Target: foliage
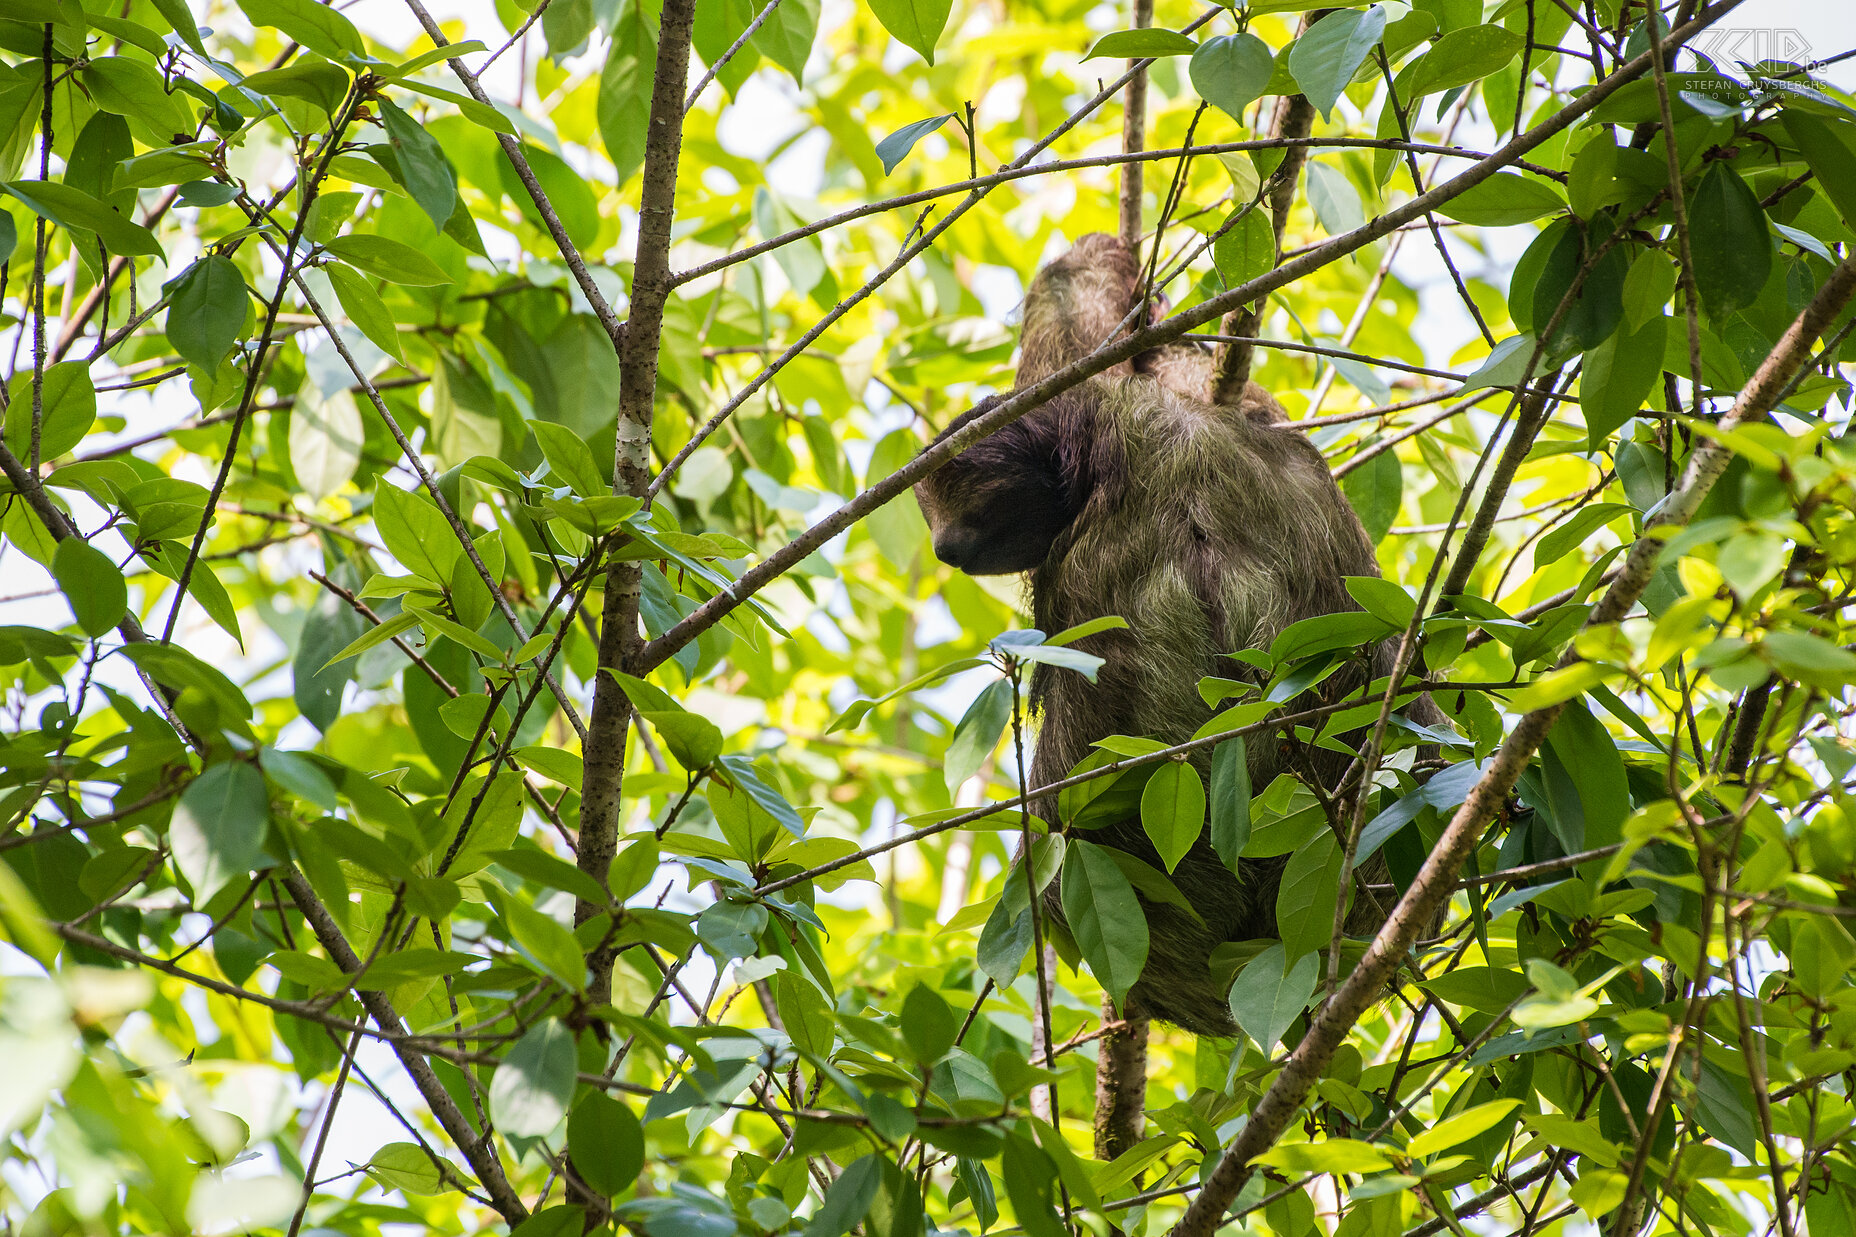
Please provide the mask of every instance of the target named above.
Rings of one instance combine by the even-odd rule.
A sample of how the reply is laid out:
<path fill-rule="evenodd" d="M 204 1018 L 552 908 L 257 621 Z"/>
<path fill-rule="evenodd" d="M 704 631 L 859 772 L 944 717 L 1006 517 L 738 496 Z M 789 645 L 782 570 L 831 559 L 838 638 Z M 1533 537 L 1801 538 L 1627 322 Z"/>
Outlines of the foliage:
<path fill-rule="evenodd" d="M 0 1209 L 17 1232 L 631 1230 L 659 1237 L 1096 1231 L 1248 1235 L 1545 1232 L 1585 1216 L 1612 1232 L 1856 1231 L 1852 597 L 1856 576 L 1847 263 L 1856 219 L 1856 106 L 1798 65 L 1656 58 L 1732 8 L 1534 2 L 1346 5 L 1309 25 L 1297 0 L 1198 10 L 1166 0 L 1150 28 L 1061 3 L 561 0 L 474 6 L 467 28 L 309 1 L 14 0 L 0 24 L 0 287 L 12 366 L 4 397 L 0 780 Z M 1146 735 L 1112 738 L 1062 792 L 1054 832 L 1024 810 L 1025 669 L 1094 675 L 1085 635 L 1021 630 L 1016 586 L 940 567 L 905 486 L 942 459 L 921 446 L 1010 376 L 1001 290 L 1081 232 L 1114 229 L 1122 56 L 1149 56 L 1145 219 L 1167 308 L 1154 343 L 1261 302 L 1254 370 L 1330 457 L 1388 578 L 1350 582 L 1360 612 L 1311 620 L 1203 682 L 1210 776 Z M 1286 856 L 1279 940 L 1228 946 L 1237 1042 L 1153 1030 L 1142 1139 L 1107 1161 L 1088 1142 L 1105 991 L 1122 997 L 1152 948 L 1141 905 L 1180 899 L 1169 874 L 1090 841 L 1092 826 L 1137 813 L 1171 869 L 1205 830 L 1225 863 Z M 1335 933 L 1350 870 L 1380 856 L 1393 882 L 1451 898 L 1441 918 L 1394 917 L 1377 952 Z M 1245 776 L 1246 741 L 1361 749 L 1356 793 Z M 1423 657 L 1360 697 L 1309 713 L 1306 693 L 1361 648 L 1403 631 Z M 1441 252 L 1467 338 L 1422 306 L 1398 253 Z M 1453 726 L 1413 728 L 1382 708 L 1422 680 Z M 1057 879 L 1076 937 L 1051 941 L 1035 890 Z M 1301 144 L 1274 127 L 1289 98 L 1320 114 Z"/>

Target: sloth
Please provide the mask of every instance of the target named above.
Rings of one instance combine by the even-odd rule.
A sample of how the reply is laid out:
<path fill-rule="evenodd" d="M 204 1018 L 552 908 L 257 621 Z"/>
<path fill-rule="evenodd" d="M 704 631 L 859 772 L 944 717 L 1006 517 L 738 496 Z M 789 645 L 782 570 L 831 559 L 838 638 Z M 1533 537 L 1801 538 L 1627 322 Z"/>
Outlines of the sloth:
<path fill-rule="evenodd" d="M 1147 736 L 1173 745 L 1185 741 L 1213 714 L 1197 689 L 1202 676 L 1238 677 L 1245 668 L 1223 654 L 1264 647 L 1291 622 L 1356 606 L 1343 577 L 1379 575 L 1373 546 L 1319 453 L 1263 388 L 1252 381 L 1238 405 L 1211 403 L 1212 361 L 1197 345 L 1181 343 L 1152 350 L 1069 389 L 967 449 L 915 486 L 939 560 L 973 575 L 1027 573 L 1034 624 L 1051 633 L 1103 615 L 1120 615 L 1130 626 L 1090 636 L 1078 646 L 1104 659 L 1094 683 L 1071 671 L 1035 666 L 1031 693 L 1041 721 L 1030 778 L 1033 786 L 1058 781 L 1110 734 Z M 1217 857 L 1205 830 L 1171 876 L 1199 919 L 1174 906 L 1142 900 L 1150 929 L 1150 953 L 1130 1000 L 1144 1013 L 1200 1034 L 1235 1035 L 1236 1026 L 1211 962 L 1220 944 L 1278 936 L 1274 911 L 1284 858 L 1243 860 L 1235 874 Z M 1109 341 L 1140 297 L 1141 264 L 1118 238 L 1091 233 L 1037 275 L 1025 296 L 1017 387 L 1027 387 Z M 1251 736 L 1246 752 L 1253 787 L 1287 770 L 1331 789 L 1343 778 L 1351 757 L 1325 748 Z M 1394 645 L 1389 641 L 1326 681 L 1324 697 L 1332 700 L 1390 669 Z M 1160 860 L 1135 813 L 1089 834 L 1156 867 Z M 1361 886 L 1390 879 L 1377 858 L 1360 871 L 1347 932 L 1371 932 L 1385 916 Z M 1424 698 L 1404 714 L 1426 722 L 1441 714 Z M 1043 899 L 1050 919 L 1063 923 L 1055 884 Z M 1055 824 L 1054 796 L 1035 805 L 1038 816 Z M 971 411 L 950 424 L 943 438 L 977 415 Z M 1193 758 L 1204 776 L 1211 755 Z"/>

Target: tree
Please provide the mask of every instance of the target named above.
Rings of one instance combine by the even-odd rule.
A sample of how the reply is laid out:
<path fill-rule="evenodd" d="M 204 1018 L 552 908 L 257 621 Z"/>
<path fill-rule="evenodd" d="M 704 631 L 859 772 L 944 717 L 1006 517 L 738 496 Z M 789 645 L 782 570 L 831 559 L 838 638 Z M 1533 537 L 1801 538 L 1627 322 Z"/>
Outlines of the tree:
<path fill-rule="evenodd" d="M 4 391 L 0 781 L 0 1131 L 8 1140 L 0 1207 L 20 1232 L 617 1230 L 667 1237 L 969 1231 L 1299 1235 L 1558 1231 L 1581 1215 L 1605 1232 L 1840 1233 L 1856 1230 L 1853 641 L 1856 451 L 1850 437 L 1856 104 L 1804 64 L 1733 61 L 1723 3 L 1158 6 L 1143 1 L 1099 39 L 1081 7 L 708 0 L 512 3 L 394 36 L 383 13 L 280 0 L 214 6 L 210 29 L 180 0 L 17 0 L 0 30 L 0 282 L 13 367 Z M 1388 581 L 1354 581 L 1361 613 L 1311 620 L 1204 685 L 1208 721 L 1185 748 L 1125 735 L 1052 792 L 1024 786 L 1028 664 L 1094 673 L 1074 634 L 1022 630 L 1012 588 L 937 565 L 907 488 L 976 439 L 1143 348 L 1191 336 L 1217 347 L 1224 390 L 1258 376 L 1320 444 L 1379 548 Z M 1182 846 L 1210 826 L 1235 855 L 1292 855 L 1275 941 L 1229 947 L 1237 1042 L 1155 1031 L 1115 1011 L 1149 946 L 1141 904 L 1177 896 L 1166 874 L 1089 842 L 1087 805 L 1114 792 Z M 1149 254 L 1154 322 L 1014 394 L 998 289 L 1086 230 L 1118 230 Z M 1349 788 L 1243 784 L 1241 742 L 1327 743 L 1363 731 Z M 1364 645 L 1397 635 L 1399 669 L 1358 696 L 1299 713 L 1289 703 Z M 1381 851 L 1398 884 L 1375 939 L 1338 934 L 1350 871 Z M 1435 254 L 1466 336 L 1421 305 L 1398 254 Z M 1077 936 L 1052 935 L 1030 890 L 1062 873 Z M 1412 733 L 1392 709 L 1427 688 L 1454 724 Z M 1194 798 L 1183 754 L 1231 750 Z M 1046 831 L 1025 805 L 1055 793 L 1061 828 Z"/>

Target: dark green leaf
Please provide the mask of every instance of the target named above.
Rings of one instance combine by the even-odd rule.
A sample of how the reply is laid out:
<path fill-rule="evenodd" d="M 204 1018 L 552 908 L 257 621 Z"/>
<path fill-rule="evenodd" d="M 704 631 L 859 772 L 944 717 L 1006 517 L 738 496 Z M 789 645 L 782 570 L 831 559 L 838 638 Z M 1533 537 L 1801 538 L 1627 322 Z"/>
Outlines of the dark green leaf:
<path fill-rule="evenodd" d="M 1499 71 L 1518 55 L 1525 41 L 1523 36 L 1499 25 L 1476 25 L 1450 31 L 1441 36 L 1424 55 L 1399 76 L 1407 82 L 1403 101 L 1465 85 Z"/>
<path fill-rule="evenodd" d="M 1064 913 L 1076 943 L 1100 983 L 1120 1004 L 1146 964 L 1149 948 L 1149 929 L 1130 882 L 1104 850 L 1093 843 L 1073 839 L 1067 848 L 1061 885 Z"/>
<path fill-rule="evenodd" d="M 1013 694 L 1011 681 L 1001 678 L 988 685 L 971 704 L 962 718 L 948 747 L 943 762 L 944 781 L 950 794 L 974 774 L 995 749 L 1006 725 L 1012 716 Z"/>
<path fill-rule="evenodd" d="M 296 42 L 332 58 L 338 58 L 344 54 L 363 55 L 364 46 L 360 35 L 352 22 L 339 11 L 310 0 L 240 0 L 240 6 L 255 25 L 275 27 Z"/>
<path fill-rule="evenodd" d="M 645 1150 L 643 1130 L 636 1116 L 626 1104 L 603 1093 L 591 1091 L 575 1104 L 568 1120 L 568 1145 L 577 1173 L 599 1194 L 610 1197 L 621 1194 L 635 1183 L 643 1167 Z"/>
<path fill-rule="evenodd" d="M 1609 503 L 1599 503 L 1585 507 L 1536 543 L 1533 559 L 1534 570 L 1538 570 L 1562 557 L 1576 547 L 1582 544 L 1598 530 L 1632 511 L 1628 505 Z"/>
<path fill-rule="evenodd" d="M 1384 10 L 1376 5 L 1363 11 L 1348 9 L 1331 11 L 1313 24 L 1295 41 L 1289 52 L 1288 67 L 1307 98 L 1325 118 L 1383 34 L 1387 20 Z"/>
<path fill-rule="evenodd" d="M 1342 480 L 1343 493 L 1358 515 L 1369 539 L 1375 542 L 1384 538 L 1396 519 L 1402 504 L 1403 494 L 1402 468 L 1395 449 L 1384 449 L 1360 467 L 1352 469 Z"/>
<path fill-rule="evenodd" d="M 374 234 L 352 234 L 333 238 L 326 244 L 329 251 L 351 265 L 388 281 L 414 286 L 435 286 L 453 282 L 453 278 L 422 252 L 404 243 Z"/>
<path fill-rule="evenodd" d="M 939 993 L 924 985 L 917 984 L 904 998 L 901 1009 L 900 1027 L 903 1036 L 920 1064 L 931 1065 L 940 1060 L 954 1045 L 960 1026 L 960 1016 Z"/>
<path fill-rule="evenodd" d="M 1438 213 L 1448 218 L 1479 226 L 1495 227 L 1522 224 L 1565 209 L 1565 200 L 1549 182 L 1520 174 L 1498 173 L 1438 207 Z"/>
<path fill-rule="evenodd" d="M 803 70 L 816 37 L 821 13 L 820 0 L 782 0 L 758 30 L 750 37 L 751 45 L 773 62 L 786 70 L 798 82 L 803 83 Z M 947 0 L 940 0 L 945 14 Z"/>
<path fill-rule="evenodd" d="M 1276 919 L 1283 947 L 1291 956 L 1325 947 L 1332 936 L 1334 909 L 1340 890 L 1340 872 L 1344 857 L 1335 837 L 1328 831 L 1322 831 L 1292 853 L 1282 875 L 1276 902 Z"/>
<path fill-rule="evenodd" d="M 310 57 L 277 69 L 263 71 L 250 75 L 241 84 L 244 89 L 264 95 L 299 99 L 312 105 L 332 117 L 339 111 L 349 89 L 350 79 L 342 69 L 326 60 Z"/>
<path fill-rule="evenodd" d="M 1274 267 L 1276 259 L 1275 237 L 1272 226 L 1262 210 L 1252 208 L 1247 210 L 1221 235 L 1213 243 L 1213 259 L 1219 275 L 1227 288 L 1235 288 L 1266 273 Z"/>
<path fill-rule="evenodd" d="M 1199 837 L 1205 823 L 1206 799 L 1204 785 L 1196 768 L 1184 761 L 1167 761 L 1160 765 L 1143 790 L 1140 814 L 1144 831 L 1153 843 L 1166 871 L 1172 872 Z"/>
<path fill-rule="evenodd" d="M 112 253 L 129 256 L 162 256 L 162 251 L 152 232 L 87 193 L 62 183 L 43 181 L 13 181 L 0 187 L 34 212 L 63 227 L 93 232 Z"/>
<path fill-rule="evenodd" d="M 578 899 L 602 907 L 611 901 L 611 897 L 592 876 L 571 863 L 533 847 L 488 851 L 487 858 L 525 879 L 552 888 L 571 893 Z"/>
<path fill-rule="evenodd" d="M 209 372 L 216 370 L 244 326 L 247 315 L 247 285 L 238 267 L 225 257 L 209 253 L 163 287 L 169 298 L 166 326 L 168 340 L 183 358 Z"/>
<path fill-rule="evenodd" d="M 78 537 L 69 537 L 59 543 L 53 555 L 51 571 L 73 611 L 79 626 L 92 638 L 99 637 L 124 620 L 127 606 L 127 588 L 122 573 L 108 556 Z"/>
<path fill-rule="evenodd" d="M 826 1193 L 823 1201 L 804 1229 L 804 1237 L 842 1237 L 868 1215 L 882 1181 L 884 1160 L 879 1154 L 873 1153 L 861 1157 L 847 1167 Z"/>
<path fill-rule="evenodd" d="M 395 323 L 382 298 L 358 272 L 341 263 L 328 263 L 322 268 L 334 289 L 342 309 L 369 340 L 394 359 L 403 362 L 404 357 Z"/>
<path fill-rule="evenodd" d="M 649 119 L 650 86 L 656 54 L 656 31 L 640 11 L 640 4 L 627 0 L 612 31 L 612 43 L 601 71 L 596 107 L 597 128 L 622 185 L 642 166 Z"/>
<path fill-rule="evenodd" d="M 1001 1161 L 1001 1172 L 1017 1222 L 1030 1237 L 1068 1237 L 1069 1231 L 1057 1214 L 1056 1207 L 1058 1172 L 1048 1155 L 1027 1138 L 1015 1132 L 1008 1132 L 1005 1138 Z"/>
<path fill-rule="evenodd" d="M 591 450 L 583 439 L 564 426 L 536 419 L 529 427 L 549 464 L 553 480 L 566 485 L 582 497 L 592 497 L 609 493 L 611 488 L 605 481 Z"/>
<path fill-rule="evenodd" d="M 81 442 L 95 422 L 97 401 L 88 366 L 81 362 L 64 362 L 46 367 L 41 385 L 40 458 L 44 462 L 65 454 Z M 9 402 L 5 419 L 4 439 L 9 449 L 22 461 L 30 459 L 33 372 L 29 365 L 20 367 L 9 387 Z"/>
<path fill-rule="evenodd" d="M 1243 110 L 1263 95 L 1274 70 L 1274 56 L 1267 44 L 1249 31 L 1208 38 L 1191 54 L 1190 75 L 1194 89 L 1207 102 L 1216 106 L 1241 123 Z"/>
<path fill-rule="evenodd" d="M 1753 302 L 1766 282 L 1772 263 L 1772 239 L 1758 197 L 1724 159 L 1710 163 L 1690 201 L 1689 210 L 1694 284 L 1710 317 L 1718 319 Z"/>
<path fill-rule="evenodd" d="M 1112 32 L 1099 38 L 1085 56 L 1084 60 L 1105 57 L 1140 59 L 1195 54 L 1198 47 L 1189 37 L 1170 29 L 1152 27 Z"/>
<path fill-rule="evenodd" d="M 1289 966 L 1282 944 L 1272 944 L 1239 972 L 1229 994 L 1230 1008 L 1240 1028 L 1266 1053 L 1273 1053 L 1291 1024 L 1300 1015 L 1314 991 L 1319 971 L 1318 954 L 1303 953 Z"/>
<path fill-rule="evenodd" d="M 870 9 L 890 34 L 933 64 L 935 46 L 944 28 L 951 9 L 951 0 L 871 0 Z"/>
<path fill-rule="evenodd" d="M 434 138 L 419 124 L 387 99 L 375 100 L 390 142 L 395 153 L 402 183 L 436 227 L 442 231 L 457 205 L 457 179 L 448 159 Z"/>
<path fill-rule="evenodd" d="M 268 816 L 268 796 L 262 775 L 249 764 L 238 760 L 212 765 L 188 786 L 175 808 L 169 829 L 169 843 L 176 868 L 193 888 L 196 905 L 202 905 L 227 884 L 251 871 L 262 859 Z"/>
<path fill-rule="evenodd" d="M 1211 841 L 1214 849 L 1227 868 L 1235 874 L 1239 871 L 1239 858 L 1248 844 L 1251 830 L 1251 788 L 1244 738 L 1240 736 L 1220 742 L 1213 750 L 1211 771 L 1210 808 Z"/>
<path fill-rule="evenodd" d="M 1856 125 L 1846 120 L 1829 120 L 1789 107 L 1782 112 L 1783 123 L 1807 161 L 1819 185 L 1841 215 L 1847 227 L 1856 227 L 1856 147 Z"/>
<path fill-rule="evenodd" d="M 521 1137 L 542 1137 L 552 1132 L 566 1114 L 574 1091 L 577 1058 L 573 1035 L 560 1020 L 548 1017 L 530 1028 L 509 1051 L 492 1076 L 487 1094 L 491 1116 L 502 1133 Z"/>

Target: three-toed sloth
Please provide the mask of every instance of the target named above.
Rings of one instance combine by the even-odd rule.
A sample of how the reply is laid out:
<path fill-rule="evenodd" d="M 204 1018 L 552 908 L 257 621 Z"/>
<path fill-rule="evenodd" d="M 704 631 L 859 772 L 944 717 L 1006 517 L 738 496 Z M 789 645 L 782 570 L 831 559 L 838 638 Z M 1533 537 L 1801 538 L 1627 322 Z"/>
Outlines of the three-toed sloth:
<path fill-rule="evenodd" d="M 969 448 L 915 487 L 939 559 L 972 575 L 1028 572 L 1035 626 L 1052 633 L 1103 615 L 1120 615 L 1130 626 L 1089 637 L 1079 646 L 1105 659 L 1094 684 L 1073 672 L 1036 667 L 1032 691 L 1043 716 L 1030 776 L 1033 787 L 1061 779 L 1105 737 L 1120 734 L 1184 743 L 1212 714 L 1197 688 L 1203 676 L 1234 677 L 1242 667 L 1222 654 L 1268 645 L 1288 624 L 1314 615 L 1356 608 L 1343 577 L 1379 575 L 1373 546 L 1320 455 L 1264 389 L 1252 382 L 1239 405 L 1211 403 L 1212 360 L 1192 344 L 1173 344 L 1139 356 L 1071 388 Z M 1173 881 L 1204 922 L 1173 906 L 1143 901 L 1150 927 L 1149 960 L 1131 995 L 1146 1013 L 1202 1034 L 1235 1034 L 1226 994 L 1211 970 L 1211 950 L 1225 942 L 1274 937 L 1276 893 L 1285 859 L 1244 860 L 1235 875 L 1212 850 L 1207 829 L 1173 872 Z M 1026 388 L 1114 337 L 1141 295 L 1141 264 L 1118 238 L 1092 233 L 1036 276 L 1025 298 L 1017 386 Z M 1284 769 L 1332 786 L 1344 776 L 1350 757 L 1315 745 L 1293 752 L 1288 741 L 1252 738 L 1247 747 L 1251 783 L 1259 789 Z M 1136 814 L 1087 835 L 1157 866 L 1159 859 Z M 1329 700 L 1390 669 L 1392 646 L 1386 643 L 1364 664 L 1330 677 L 1323 691 Z M 1369 932 L 1384 916 L 1372 897 L 1357 897 L 1346 929 Z M 1385 881 L 1384 864 L 1374 861 L 1360 874 L 1363 881 Z M 1062 921 L 1055 885 L 1044 898 L 1048 915 Z M 1057 818 L 1054 795 L 1035 808 L 1047 822 Z M 1437 716 L 1427 699 L 1406 716 Z M 1211 756 L 1202 750 L 1194 759 L 1203 774 Z"/>

